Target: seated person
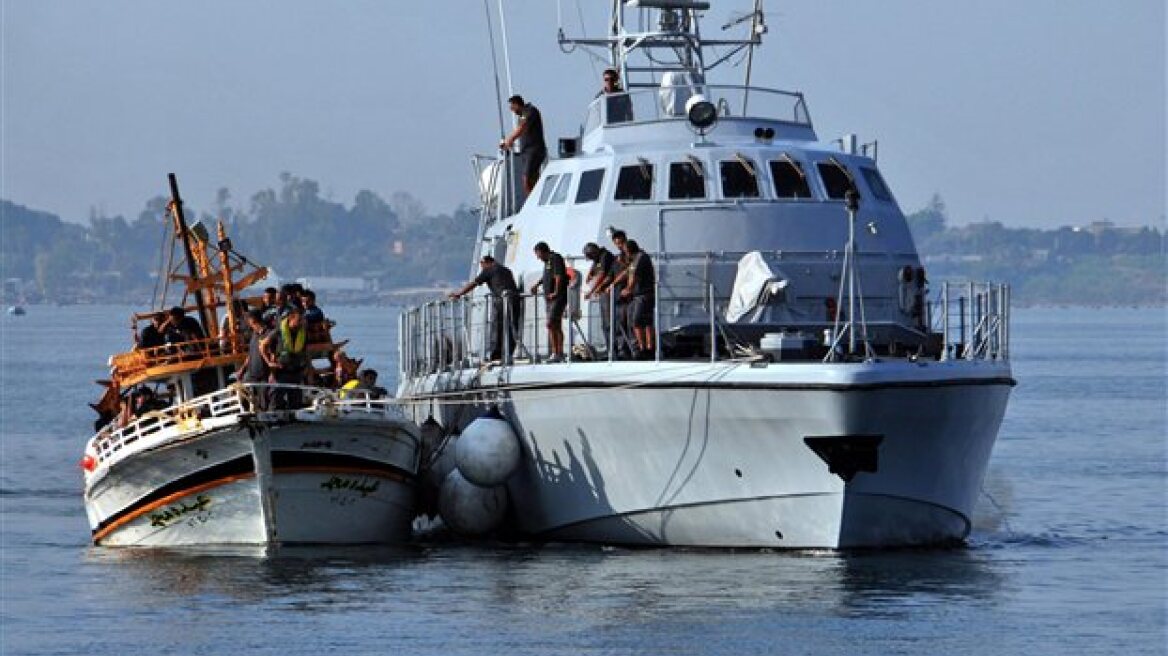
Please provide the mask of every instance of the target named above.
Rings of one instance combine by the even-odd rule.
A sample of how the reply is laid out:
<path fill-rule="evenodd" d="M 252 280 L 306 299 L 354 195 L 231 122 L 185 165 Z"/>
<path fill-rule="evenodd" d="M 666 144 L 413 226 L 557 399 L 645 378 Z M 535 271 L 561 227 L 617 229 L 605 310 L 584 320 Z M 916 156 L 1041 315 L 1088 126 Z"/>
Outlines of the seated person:
<path fill-rule="evenodd" d="M 166 344 L 163 327 L 166 323 L 167 319 L 167 314 L 163 312 L 155 312 L 151 318 L 151 323 L 143 328 L 139 336 L 138 343 L 138 348 L 145 349 L 160 347 Z"/>
<path fill-rule="evenodd" d="M 202 327 L 198 321 L 192 317 L 186 316 L 185 310 L 181 307 L 176 306 L 169 309 L 169 322 L 166 334 L 166 342 L 171 343 L 200 340 L 206 338 Z"/>
<path fill-rule="evenodd" d="M 310 290 L 304 290 L 301 295 L 301 298 L 304 310 L 304 318 L 307 325 L 311 328 L 317 324 L 323 324 L 325 320 L 325 316 L 322 309 L 316 303 L 316 295 L 314 291 Z"/>
<path fill-rule="evenodd" d="M 386 397 L 388 393 L 386 389 L 377 385 L 378 371 L 371 369 L 366 369 L 361 372 L 359 378 L 359 383 L 351 388 L 347 382 L 343 389 L 347 389 L 350 398 L 356 398 L 379 399 Z"/>

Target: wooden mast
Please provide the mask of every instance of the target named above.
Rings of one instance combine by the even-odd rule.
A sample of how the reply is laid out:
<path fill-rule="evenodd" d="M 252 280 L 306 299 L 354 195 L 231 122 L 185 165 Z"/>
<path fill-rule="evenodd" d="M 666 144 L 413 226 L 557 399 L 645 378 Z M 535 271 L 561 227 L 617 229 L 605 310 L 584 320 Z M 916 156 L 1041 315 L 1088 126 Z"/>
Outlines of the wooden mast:
<path fill-rule="evenodd" d="M 176 224 L 176 234 L 181 236 L 184 248 L 184 252 L 191 280 L 198 280 L 199 278 L 190 242 L 190 237 L 186 223 L 181 200 L 179 193 L 175 174 L 169 172 L 168 177 L 172 197 L 170 208 Z M 211 334 L 207 331 L 214 324 L 209 319 L 206 306 L 201 292 L 196 290 L 195 297 L 198 308 L 200 321 L 203 325 L 205 334 Z"/>

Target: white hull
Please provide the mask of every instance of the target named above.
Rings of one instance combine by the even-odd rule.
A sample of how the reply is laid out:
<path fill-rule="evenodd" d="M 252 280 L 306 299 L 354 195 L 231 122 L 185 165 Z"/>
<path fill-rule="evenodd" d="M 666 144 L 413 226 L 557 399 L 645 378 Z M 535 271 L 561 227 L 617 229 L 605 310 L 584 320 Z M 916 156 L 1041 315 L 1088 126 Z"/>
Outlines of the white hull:
<path fill-rule="evenodd" d="M 86 483 L 86 507 L 96 544 L 114 546 L 156 546 L 294 543 L 347 544 L 401 542 L 409 539 L 414 509 L 414 483 L 419 445 L 411 426 L 400 421 L 319 419 L 287 423 L 253 421 L 178 437 L 128 455 L 93 474 Z"/>
<path fill-rule="evenodd" d="M 519 530 L 537 538 L 623 544 L 740 547 L 815 548 L 885 547 L 945 543 L 964 539 L 1012 383 L 1007 364 L 965 362 L 917 364 L 896 362 L 871 364 L 797 364 L 752 368 L 743 364 L 635 363 L 520 366 L 510 369 L 500 398 L 525 447 L 522 469 L 508 482 Z M 403 387 L 401 394 L 423 396 L 428 389 L 452 387 L 450 379 L 432 376 Z M 864 456 L 835 451 L 870 450 L 875 471 L 865 471 Z M 804 438 L 832 452 L 822 458 Z M 493 388 L 488 374 L 482 386 Z M 829 459 L 841 473 L 830 472 Z"/>

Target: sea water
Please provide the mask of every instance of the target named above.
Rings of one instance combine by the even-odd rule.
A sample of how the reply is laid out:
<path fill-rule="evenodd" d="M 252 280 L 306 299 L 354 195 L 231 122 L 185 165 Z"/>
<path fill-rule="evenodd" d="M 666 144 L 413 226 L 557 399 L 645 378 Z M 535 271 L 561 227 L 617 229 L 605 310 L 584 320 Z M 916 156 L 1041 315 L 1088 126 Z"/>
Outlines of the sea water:
<path fill-rule="evenodd" d="M 1165 654 L 1168 539 L 1166 508 L 1166 324 L 1161 309 L 1019 309 L 1014 314 L 1012 349 L 1017 385 L 992 458 L 973 533 L 966 548 L 841 554 L 666 549 L 642 550 L 562 545 L 533 546 L 432 544 L 393 548 L 174 551 L 91 548 L 77 464 L 95 416 L 85 404 L 101 392 L 93 381 L 107 376 L 106 357 L 129 344 L 128 307 L 31 306 L 27 316 L 0 318 L 0 654 L 642 654 Z M 327 308 L 355 353 L 392 383 L 396 354 L 396 312 L 387 308 Z"/>

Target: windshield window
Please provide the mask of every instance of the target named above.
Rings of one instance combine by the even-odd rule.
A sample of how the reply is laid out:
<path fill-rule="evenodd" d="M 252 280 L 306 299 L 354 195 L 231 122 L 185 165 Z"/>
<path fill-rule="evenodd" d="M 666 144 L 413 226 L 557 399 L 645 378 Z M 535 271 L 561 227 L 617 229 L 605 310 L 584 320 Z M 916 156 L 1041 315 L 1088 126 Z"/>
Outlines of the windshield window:
<path fill-rule="evenodd" d="M 592 169 L 582 173 L 576 195 L 575 200 L 576 204 L 586 203 L 594 201 L 599 198 L 604 177 L 605 169 Z"/>
<path fill-rule="evenodd" d="M 828 198 L 833 199 L 843 199 L 847 191 L 851 189 L 852 185 L 848 177 L 842 169 L 831 162 L 819 162 L 817 166 L 827 194 Z"/>
<path fill-rule="evenodd" d="M 559 178 L 558 174 L 553 174 L 544 178 L 541 193 L 539 199 L 539 205 L 546 205 L 548 202 Z"/>
<path fill-rule="evenodd" d="M 561 204 L 565 202 L 572 179 L 572 173 L 564 173 L 561 177 L 554 193 L 550 201 L 551 204 Z"/>
<path fill-rule="evenodd" d="M 877 199 L 884 201 L 893 201 L 892 194 L 883 180 L 881 175 L 876 169 L 868 167 L 861 167 L 861 171 L 869 188 Z"/>
<path fill-rule="evenodd" d="M 772 160 L 769 164 L 774 184 L 775 198 L 782 199 L 812 198 L 806 174 L 801 163 L 794 160 L 780 159 L 782 160 Z"/>
<path fill-rule="evenodd" d="M 690 161 L 676 162 L 670 163 L 669 199 L 698 199 L 706 197 L 704 171 L 697 163 Z"/>
<path fill-rule="evenodd" d="M 758 198 L 760 194 L 754 164 L 748 160 L 744 161 L 736 159 L 720 162 L 720 169 L 722 188 L 724 198 Z"/>
<path fill-rule="evenodd" d="M 624 166 L 620 169 L 614 195 L 614 200 L 650 200 L 652 196 L 653 174 L 653 164 Z"/>

